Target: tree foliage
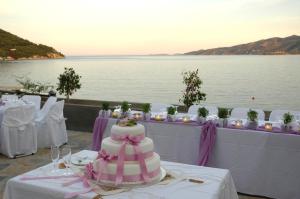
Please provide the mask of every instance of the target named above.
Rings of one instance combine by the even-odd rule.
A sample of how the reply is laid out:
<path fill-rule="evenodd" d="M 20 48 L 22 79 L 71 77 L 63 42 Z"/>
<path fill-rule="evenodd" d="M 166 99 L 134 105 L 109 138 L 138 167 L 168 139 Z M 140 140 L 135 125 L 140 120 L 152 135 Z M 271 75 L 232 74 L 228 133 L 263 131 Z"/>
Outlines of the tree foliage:
<path fill-rule="evenodd" d="M 183 73 L 183 82 L 186 86 L 185 90 L 183 90 L 183 95 L 181 99 L 179 101 L 181 102 L 188 108 L 192 105 L 196 103 L 200 103 L 202 100 L 206 100 L 206 94 L 202 92 L 201 91 L 201 86 L 202 82 L 198 74 L 198 69 L 194 71 L 188 71 Z"/>
<path fill-rule="evenodd" d="M 27 77 L 17 77 L 16 80 L 23 88 L 26 92 L 30 92 L 36 94 L 45 93 L 49 91 L 49 90 L 54 88 L 54 86 L 48 83 L 36 82 Z"/>
<path fill-rule="evenodd" d="M 59 93 L 60 94 L 64 94 L 66 97 L 68 101 L 69 99 L 69 97 L 74 94 L 77 90 L 81 88 L 81 84 L 80 82 L 81 76 L 78 75 L 73 68 L 65 68 L 65 69 L 64 73 L 59 75 L 58 79 L 59 81 L 57 90 Z"/>

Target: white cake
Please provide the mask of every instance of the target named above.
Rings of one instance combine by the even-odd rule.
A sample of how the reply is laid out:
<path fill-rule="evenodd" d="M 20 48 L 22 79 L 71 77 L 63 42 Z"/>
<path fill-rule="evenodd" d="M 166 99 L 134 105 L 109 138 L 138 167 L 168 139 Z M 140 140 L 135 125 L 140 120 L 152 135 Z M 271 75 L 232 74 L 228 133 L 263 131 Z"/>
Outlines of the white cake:
<path fill-rule="evenodd" d="M 145 130 L 144 125 L 138 124 L 133 126 L 125 126 L 113 125 L 111 129 L 111 136 L 104 139 L 103 138 L 101 150 L 99 153 L 98 159 L 93 163 L 93 169 L 96 173 L 95 175 L 101 182 L 118 185 L 139 184 L 150 183 L 154 181 L 158 181 L 160 177 L 160 157 L 157 153 L 153 152 L 154 147 L 153 142 L 150 138 L 145 137 Z M 124 158 L 122 161 L 122 152 Z M 115 179 L 119 177 L 119 181 Z M 119 166 L 119 173 L 117 170 Z M 122 146 L 124 150 L 122 151 Z M 99 178 L 99 173 L 101 174 Z"/>

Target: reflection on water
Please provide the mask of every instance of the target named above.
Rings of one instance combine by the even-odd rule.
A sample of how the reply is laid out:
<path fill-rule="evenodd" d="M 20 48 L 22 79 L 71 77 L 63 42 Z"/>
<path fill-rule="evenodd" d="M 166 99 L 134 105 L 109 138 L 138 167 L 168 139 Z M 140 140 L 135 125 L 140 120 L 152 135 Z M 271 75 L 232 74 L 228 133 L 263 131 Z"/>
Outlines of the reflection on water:
<path fill-rule="evenodd" d="M 50 82 L 55 85 L 58 81 L 57 78 L 59 74 L 63 72 L 63 67 L 73 67 L 82 77 L 82 88 L 72 97 L 77 98 L 120 101 L 125 100 L 136 102 L 153 102 L 178 103 L 183 88 L 181 72 L 189 70 L 199 69 L 200 75 L 204 83 L 202 88 L 207 94 L 207 99 L 206 104 L 229 107 L 253 107 L 266 109 L 268 110 L 282 108 L 287 109 L 300 110 L 300 56 L 296 55 L 292 56 L 105 56 L 83 57 L 69 57 L 59 60 L 45 60 L 21 61 L 0 63 L 0 86 L 12 86 L 16 85 L 15 76 L 26 75 L 35 80 L 39 81 Z M 251 96 L 255 96 L 255 101 L 251 100 Z"/>

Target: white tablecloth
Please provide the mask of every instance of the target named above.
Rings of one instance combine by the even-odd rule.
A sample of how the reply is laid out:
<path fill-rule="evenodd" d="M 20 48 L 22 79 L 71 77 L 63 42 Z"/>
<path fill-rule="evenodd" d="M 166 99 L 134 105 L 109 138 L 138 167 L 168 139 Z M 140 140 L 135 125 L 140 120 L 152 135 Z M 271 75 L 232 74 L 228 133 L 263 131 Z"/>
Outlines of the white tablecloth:
<path fill-rule="evenodd" d="M 217 138 L 209 166 L 218 168 L 229 169 L 231 172 L 238 192 L 275 198 L 280 199 L 300 199 L 300 136 L 297 135 L 248 130 L 217 128 Z M 155 151 L 159 153 L 162 160 L 196 165 L 197 163 L 201 131 L 201 126 L 180 125 L 167 123 L 153 123 L 144 123 L 146 130 L 146 135 L 154 140 Z M 104 137 L 110 136 L 110 127 L 115 123 L 116 119 L 109 119 L 108 125 L 105 131 Z"/>
<path fill-rule="evenodd" d="M 238 199 L 234 184 L 229 171 L 227 170 L 204 167 L 168 162 L 162 162 L 162 165 L 165 169 L 184 175 L 201 178 L 205 182 L 202 184 L 198 184 L 185 181 L 175 181 L 167 185 L 157 185 L 141 188 L 135 188 L 130 191 L 103 197 L 106 199 L 138 199 L 142 198 L 161 199 L 185 199 L 183 198 L 192 199 Z M 63 198 L 65 193 L 77 191 L 83 188 L 81 183 L 74 184 L 69 187 L 62 187 L 61 184 L 63 181 L 62 179 L 50 180 L 28 181 L 20 181 L 20 175 L 9 180 L 7 183 L 4 195 L 4 199 L 58 199 Z M 40 175 L 53 165 L 46 165 L 47 166 L 31 171 L 25 175 Z M 92 192 L 80 195 L 76 198 L 86 199 L 94 198 L 96 194 Z M 81 151 L 80 155 L 87 154 L 85 155 L 95 156 L 95 152 L 89 151 Z"/>

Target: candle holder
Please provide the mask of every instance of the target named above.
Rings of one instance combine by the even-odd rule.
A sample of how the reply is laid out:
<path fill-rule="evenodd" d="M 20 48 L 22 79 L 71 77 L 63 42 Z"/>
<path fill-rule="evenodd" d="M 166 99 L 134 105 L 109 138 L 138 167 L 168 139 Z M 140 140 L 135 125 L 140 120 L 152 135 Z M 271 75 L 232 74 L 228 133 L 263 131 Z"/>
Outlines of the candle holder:
<path fill-rule="evenodd" d="M 235 127 L 238 128 L 242 128 L 243 126 L 243 121 L 241 120 L 236 120 L 235 123 Z"/>
<path fill-rule="evenodd" d="M 265 123 L 265 130 L 268 131 L 272 131 L 272 123 Z"/>
<path fill-rule="evenodd" d="M 188 116 L 183 116 L 182 120 L 185 124 L 186 123 L 190 122 L 190 117 Z"/>
<path fill-rule="evenodd" d="M 113 114 L 111 114 L 113 118 L 119 118 L 120 114 L 119 112 L 115 111 L 113 112 L 111 113 Z"/>
<path fill-rule="evenodd" d="M 162 115 L 155 115 L 154 119 L 157 121 L 163 121 L 164 119 Z"/>

